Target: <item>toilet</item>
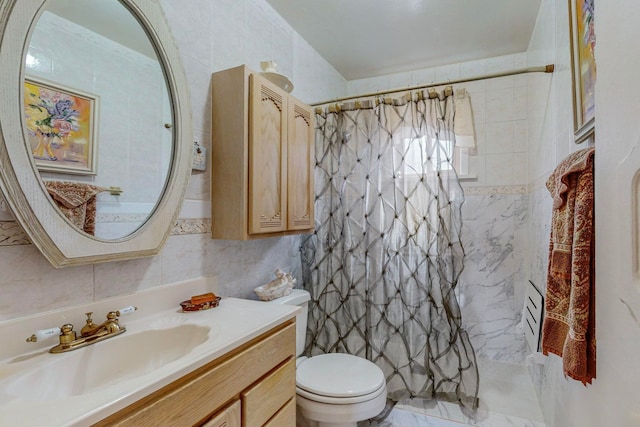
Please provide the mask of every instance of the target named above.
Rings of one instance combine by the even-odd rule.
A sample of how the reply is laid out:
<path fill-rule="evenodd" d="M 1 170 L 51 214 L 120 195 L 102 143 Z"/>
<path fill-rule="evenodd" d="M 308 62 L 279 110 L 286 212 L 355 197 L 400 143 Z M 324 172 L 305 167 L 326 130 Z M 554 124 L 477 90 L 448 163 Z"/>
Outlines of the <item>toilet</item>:
<path fill-rule="evenodd" d="M 296 362 L 296 401 L 298 412 L 305 420 L 299 420 L 299 425 L 306 425 L 322 427 L 356 427 L 358 422 L 374 417 L 384 410 L 386 402 L 386 385 L 383 373 L 375 364 L 361 357 L 340 353 L 323 354 L 307 358 L 301 355 L 305 347 L 309 295 L 307 291 L 294 289 L 289 295 L 274 300 L 269 303 L 296 305 L 303 308 L 296 318 L 296 349 L 298 358 Z"/>

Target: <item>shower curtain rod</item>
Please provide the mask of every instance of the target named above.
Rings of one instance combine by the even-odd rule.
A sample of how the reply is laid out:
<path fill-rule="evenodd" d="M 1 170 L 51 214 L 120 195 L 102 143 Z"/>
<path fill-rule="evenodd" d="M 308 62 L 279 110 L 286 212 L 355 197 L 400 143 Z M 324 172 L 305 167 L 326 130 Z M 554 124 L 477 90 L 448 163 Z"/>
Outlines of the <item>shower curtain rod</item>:
<path fill-rule="evenodd" d="M 550 65 L 527 67 L 508 71 L 489 74 L 473 77 L 428 84 L 424 85 L 411 86 L 383 91 L 374 92 L 333 99 L 317 103 L 309 104 L 314 107 L 358 98 L 363 98 L 388 94 L 405 91 L 410 91 L 445 85 L 450 85 L 474 81 L 529 73 L 535 73 L 539 72 L 550 73 L 554 73 L 554 64 L 548 64 Z"/>

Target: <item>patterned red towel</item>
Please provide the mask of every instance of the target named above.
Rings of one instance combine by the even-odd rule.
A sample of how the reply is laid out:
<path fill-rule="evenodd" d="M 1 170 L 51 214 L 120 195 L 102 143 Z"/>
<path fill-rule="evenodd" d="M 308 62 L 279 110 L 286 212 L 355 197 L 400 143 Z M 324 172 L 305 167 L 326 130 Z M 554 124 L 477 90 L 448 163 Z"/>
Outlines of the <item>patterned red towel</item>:
<path fill-rule="evenodd" d="M 562 357 L 564 374 L 585 384 L 591 382 L 596 373 L 595 300 L 594 248 L 595 244 L 594 215 L 594 179 L 593 170 L 594 148 L 588 148 L 573 153 L 560 163 L 546 183 L 553 199 L 553 206 L 544 320 L 542 334 L 542 349 L 544 354 L 553 353 Z"/>
<path fill-rule="evenodd" d="M 49 193 L 65 216 L 77 227 L 90 235 L 94 235 L 95 231 L 96 205 L 96 200 L 95 196 L 101 192 L 106 191 L 104 188 L 88 184 L 71 182 L 53 181 L 46 181 L 45 185 Z"/>

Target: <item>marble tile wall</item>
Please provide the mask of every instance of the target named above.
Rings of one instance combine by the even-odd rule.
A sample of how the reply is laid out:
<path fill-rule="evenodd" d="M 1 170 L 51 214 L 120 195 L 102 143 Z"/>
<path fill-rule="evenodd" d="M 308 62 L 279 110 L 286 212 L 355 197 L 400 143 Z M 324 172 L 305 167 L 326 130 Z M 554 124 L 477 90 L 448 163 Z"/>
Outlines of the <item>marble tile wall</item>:
<path fill-rule="evenodd" d="M 515 328 L 520 323 L 523 300 L 519 286 L 525 280 L 524 267 L 527 257 L 527 250 L 526 230 L 528 195 L 519 195 L 489 194 L 491 195 L 467 195 L 463 207 L 463 227 L 462 242 L 466 253 L 465 266 L 460 279 L 459 299 L 462 306 L 463 322 L 476 351 L 476 357 L 514 363 L 523 363 L 526 355 L 524 335 Z"/>

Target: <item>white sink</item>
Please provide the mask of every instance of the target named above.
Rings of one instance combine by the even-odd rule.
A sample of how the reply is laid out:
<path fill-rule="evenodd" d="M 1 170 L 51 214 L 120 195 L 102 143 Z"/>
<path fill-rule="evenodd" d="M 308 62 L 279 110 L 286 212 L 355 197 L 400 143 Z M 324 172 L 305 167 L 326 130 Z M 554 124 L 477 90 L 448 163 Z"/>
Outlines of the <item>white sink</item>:
<path fill-rule="evenodd" d="M 61 354 L 42 353 L 30 358 L 13 362 L 14 366 L 8 369 L 12 372 L 2 379 L 0 389 L 2 393 L 29 401 L 45 401 L 85 394 L 108 386 L 121 381 L 147 374 L 190 353 L 196 347 L 208 341 L 210 328 L 205 326 L 190 324 L 182 324 L 164 329 L 154 329 L 132 333 L 127 332 L 123 334 L 89 346 Z"/>

